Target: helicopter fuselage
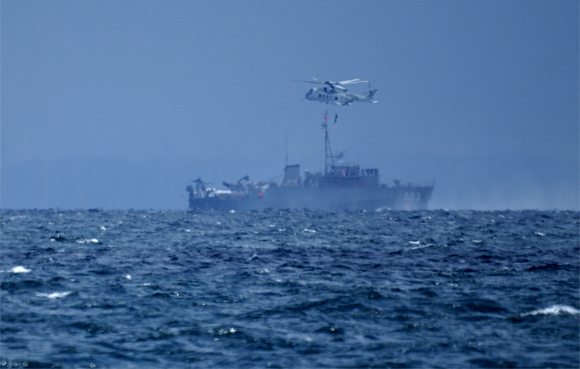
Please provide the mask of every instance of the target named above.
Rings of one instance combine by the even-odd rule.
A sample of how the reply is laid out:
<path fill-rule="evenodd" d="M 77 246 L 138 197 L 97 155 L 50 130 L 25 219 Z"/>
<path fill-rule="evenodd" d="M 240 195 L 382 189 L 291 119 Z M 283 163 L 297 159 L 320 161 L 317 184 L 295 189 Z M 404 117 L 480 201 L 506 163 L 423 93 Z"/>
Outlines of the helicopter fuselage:
<path fill-rule="evenodd" d="M 322 103 L 332 104 L 337 105 L 350 105 L 353 101 L 358 100 L 364 100 L 364 97 L 353 94 L 347 93 L 345 89 L 340 90 L 339 90 L 326 87 L 322 88 L 313 88 L 306 94 L 305 98 L 312 101 L 318 101 Z"/>
<path fill-rule="evenodd" d="M 357 101 L 361 102 L 374 103 L 378 102 L 372 99 L 377 90 L 371 90 L 369 81 L 367 81 L 356 79 L 339 82 L 326 81 L 322 82 L 314 79 L 311 81 L 294 81 L 297 82 L 303 82 L 319 84 L 325 86 L 310 89 L 308 93 L 304 96 L 307 100 L 316 101 L 327 104 L 342 105 L 351 105 L 351 103 Z M 348 93 L 346 88 L 342 85 L 357 84 L 359 83 L 369 83 L 369 91 L 363 95 Z"/>

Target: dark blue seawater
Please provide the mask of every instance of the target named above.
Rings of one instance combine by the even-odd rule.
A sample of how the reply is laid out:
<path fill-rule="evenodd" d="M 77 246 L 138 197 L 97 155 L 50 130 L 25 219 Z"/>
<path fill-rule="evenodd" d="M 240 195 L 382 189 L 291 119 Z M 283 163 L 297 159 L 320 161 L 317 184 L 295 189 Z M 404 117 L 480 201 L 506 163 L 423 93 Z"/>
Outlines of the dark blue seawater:
<path fill-rule="evenodd" d="M 273 211 L 246 213 L 189 213 L 177 211 L 3 211 L 1 215 L 1 316 L 0 367 L 169 368 L 276 368 L 417 367 L 442 368 L 549 367 L 579 367 L 580 327 L 579 285 L 580 225 L 578 212 L 500 211 L 345 212 Z"/>

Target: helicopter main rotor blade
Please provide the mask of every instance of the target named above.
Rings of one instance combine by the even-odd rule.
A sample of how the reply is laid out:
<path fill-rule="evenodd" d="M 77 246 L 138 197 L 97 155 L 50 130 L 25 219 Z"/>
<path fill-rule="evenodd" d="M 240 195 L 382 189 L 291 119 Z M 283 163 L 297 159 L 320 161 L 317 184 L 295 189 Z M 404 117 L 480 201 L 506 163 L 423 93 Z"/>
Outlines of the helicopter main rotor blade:
<path fill-rule="evenodd" d="M 317 80 L 314 77 L 313 80 L 309 81 L 299 80 L 291 80 L 294 82 L 313 83 L 314 84 L 326 84 L 323 82 L 321 82 Z"/>
<path fill-rule="evenodd" d="M 315 78 L 311 78 L 313 79 L 309 81 L 301 80 L 293 80 L 291 81 L 297 82 L 310 83 L 315 84 L 319 84 L 324 85 L 324 84 L 332 86 L 343 85 L 355 84 L 362 83 L 369 83 L 369 81 L 357 79 L 342 81 L 338 82 L 330 81 L 323 81 L 325 82 L 320 81 Z"/>
<path fill-rule="evenodd" d="M 348 84 L 368 83 L 368 82 L 369 81 L 357 79 L 352 79 L 354 80 L 349 80 L 345 81 L 337 82 L 337 84 L 347 85 Z"/>

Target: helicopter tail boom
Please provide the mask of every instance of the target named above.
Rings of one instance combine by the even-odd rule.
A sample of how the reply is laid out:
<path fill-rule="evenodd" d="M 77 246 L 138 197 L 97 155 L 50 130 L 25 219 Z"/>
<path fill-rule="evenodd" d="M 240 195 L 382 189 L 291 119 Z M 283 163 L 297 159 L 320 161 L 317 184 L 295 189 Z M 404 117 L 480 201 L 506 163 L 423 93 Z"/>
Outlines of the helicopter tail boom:
<path fill-rule="evenodd" d="M 379 102 L 377 100 L 373 100 L 374 94 L 379 90 L 375 89 L 373 90 L 369 90 L 369 92 L 365 94 L 364 101 L 371 103 L 375 103 Z"/>

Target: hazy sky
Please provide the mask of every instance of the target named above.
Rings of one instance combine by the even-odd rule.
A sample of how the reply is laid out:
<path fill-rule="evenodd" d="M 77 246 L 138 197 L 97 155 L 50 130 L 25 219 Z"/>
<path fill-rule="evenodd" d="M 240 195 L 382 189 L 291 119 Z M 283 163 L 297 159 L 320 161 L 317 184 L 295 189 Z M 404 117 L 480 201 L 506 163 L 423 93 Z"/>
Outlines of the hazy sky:
<path fill-rule="evenodd" d="M 3 1 L 1 5 L 1 199 L 3 208 L 59 207 L 64 208 L 185 208 L 185 185 L 199 176 L 214 183 L 233 182 L 247 174 L 254 180 L 281 179 L 287 137 L 289 161 L 312 171 L 323 168 L 323 135 L 320 125 L 325 108 L 340 118 L 330 127 L 333 150 L 347 152 L 347 160 L 380 169 L 382 182 L 391 183 L 395 177 L 405 182 L 436 183 L 431 208 L 503 209 L 508 208 L 579 209 L 579 1 L 93 1 Z M 314 77 L 323 80 L 369 79 L 380 103 L 335 107 L 302 99 L 312 85 L 291 82 Z M 366 85 L 353 85 L 352 92 L 365 93 Z"/>

